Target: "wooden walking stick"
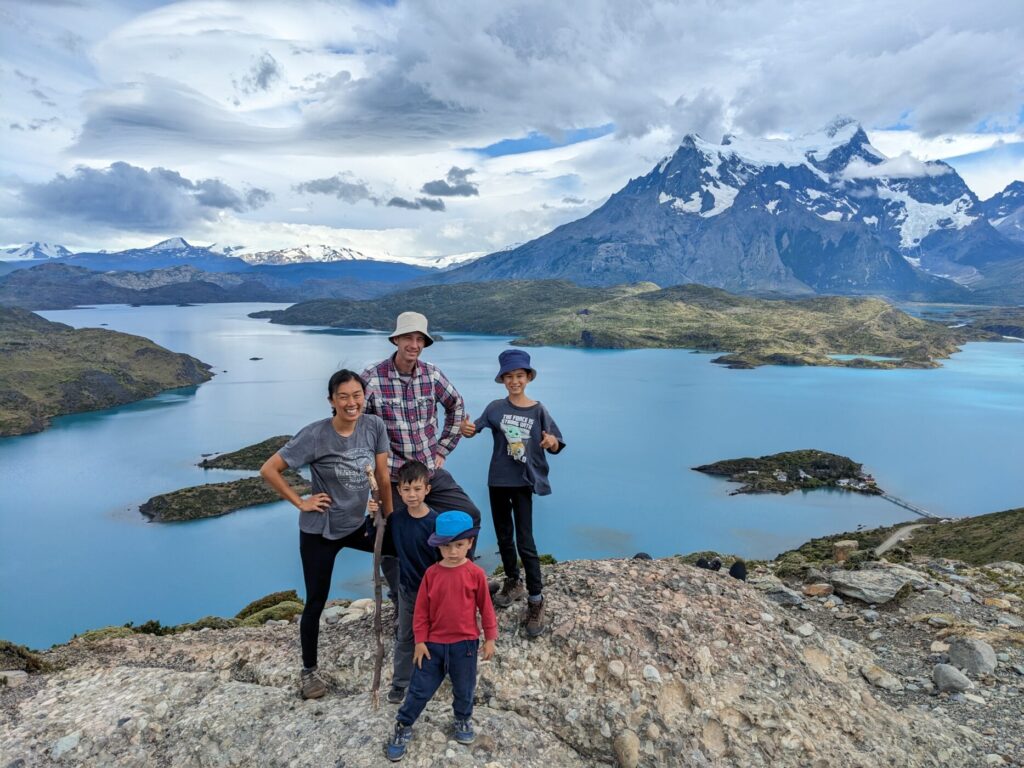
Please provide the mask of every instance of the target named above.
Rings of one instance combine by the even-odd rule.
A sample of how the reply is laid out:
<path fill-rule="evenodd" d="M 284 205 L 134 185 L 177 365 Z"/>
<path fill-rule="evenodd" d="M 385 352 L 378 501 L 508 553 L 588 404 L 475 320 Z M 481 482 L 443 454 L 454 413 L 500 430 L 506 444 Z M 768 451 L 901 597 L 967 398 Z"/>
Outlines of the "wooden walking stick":
<path fill-rule="evenodd" d="M 377 505 L 377 510 L 374 514 L 375 536 L 373 554 L 373 573 L 375 608 L 374 619 L 374 628 L 376 636 L 376 651 L 371 691 L 372 703 L 375 710 L 379 707 L 379 690 L 384 654 L 382 622 L 382 590 L 381 567 L 383 536 L 386 522 L 381 505 L 380 490 L 375 477 L 373 465 L 368 464 L 365 469 L 373 498 Z"/>

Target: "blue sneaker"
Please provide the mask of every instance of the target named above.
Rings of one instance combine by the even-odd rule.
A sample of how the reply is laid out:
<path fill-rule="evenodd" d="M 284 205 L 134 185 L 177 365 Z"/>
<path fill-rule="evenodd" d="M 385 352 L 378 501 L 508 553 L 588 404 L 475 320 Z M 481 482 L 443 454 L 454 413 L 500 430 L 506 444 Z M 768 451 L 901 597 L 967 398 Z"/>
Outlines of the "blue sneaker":
<path fill-rule="evenodd" d="M 467 745 L 473 743 L 475 739 L 475 733 L 473 727 L 472 719 L 467 718 L 462 720 L 456 719 L 454 727 L 454 736 L 456 741 L 461 744 Z"/>
<path fill-rule="evenodd" d="M 400 722 L 396 722 L 393 734 L 386 746 L 386 755 L 389 760 L 393 762 L 399 761 L 404 757 L 408 743 L 412 739 L 413 733 L 412 726 L 404 725 Z"/>

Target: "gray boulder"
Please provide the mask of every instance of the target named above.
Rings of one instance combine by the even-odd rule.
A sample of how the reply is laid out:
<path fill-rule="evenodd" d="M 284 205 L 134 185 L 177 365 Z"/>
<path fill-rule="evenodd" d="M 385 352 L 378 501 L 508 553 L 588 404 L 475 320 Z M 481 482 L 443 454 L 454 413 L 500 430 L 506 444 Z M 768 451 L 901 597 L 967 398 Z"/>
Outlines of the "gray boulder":
<path fill-rule="evenodd" d="M 901 574 L 888 570 L 872 570 L 868 571 L 837 571 L 831 574 L 830 580 L 836 591 L 844 596 L 857 599 L 869 604 L 884 604 L 900 596 L 910 589 L 910 582 Z"/>
<path fill-rule="evenodd" d="M 995 671 L 998 661 L 992 646 L 981 640 L 963 637 L 955 637 L 950 642 L 950 647 L 948 653 L 950 663 L 972 675 L 989 674 Z"/>
<path fill-rule="evenodd" d="M 972 681 L 955 667 L 948 664 L 937 664 L 933 670 L 932 678 L 939 692 L 961 692 L 969 689 L 973 687 Z"/>

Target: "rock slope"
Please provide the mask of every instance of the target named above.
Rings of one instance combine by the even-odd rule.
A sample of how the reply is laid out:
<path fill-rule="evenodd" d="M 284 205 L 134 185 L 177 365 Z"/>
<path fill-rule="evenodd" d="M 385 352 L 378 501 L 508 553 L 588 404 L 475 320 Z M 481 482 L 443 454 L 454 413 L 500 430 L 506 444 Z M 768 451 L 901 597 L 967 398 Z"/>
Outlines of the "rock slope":
<path fill-rule="evenodd" d="M 452 741 L 450 699 L 445 686 L 418 722 L 405 764 L 415 766 L 699 766 L 964 766 L 997 764 L 983 726 L 960 723 L 941 708 L 914 708 L 866 679 L 863 669 L 887 670 L 881 650 L 809 622 L 837 620 L 829 609 L 786 608 L 773 601 L 772 588 L 784 589 L 766 569 L 759 575 L 766 585 L 750 585 L 670 559 L 654 561 L 577 561 L 546 568 L 550 630 L 531 642 L 519 629 L 516 608 L 501 613 L 497 657 L 481 665 L 477 694 L 478 739 L 470 748 Z M 297 695 L 298 640 L 296 626 L 274 622 L 263 627 L 192 631 L 166 637 L 143 635 L 76 641 L 42 654 L 58 671 L 33 674 L 17 688 L 0 689 L 0 739 L 5 765 L 376 766 L 384 764 L 382 745 L 394 716 L 394 705 L 372 709 L 367 691 L 372 665 L 372 612 L 365 603 L 334 611 L 321 633 L 321 668 L 332 685 L 327 698 L 304 703 Z M 786 612 L 799 616 L 795 629 Z"/>

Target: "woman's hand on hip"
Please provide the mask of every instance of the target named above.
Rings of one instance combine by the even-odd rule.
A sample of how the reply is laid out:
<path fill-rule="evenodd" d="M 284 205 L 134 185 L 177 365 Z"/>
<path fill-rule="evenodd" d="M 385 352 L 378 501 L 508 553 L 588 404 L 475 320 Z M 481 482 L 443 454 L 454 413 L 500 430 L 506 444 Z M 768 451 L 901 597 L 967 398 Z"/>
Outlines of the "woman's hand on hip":
<path fill-rule="evenodd" d="M 328 494 L 324 493 L 318 493 L 302 498 L 298 506 L 299 510 L 305 512 L 325 512 L 330 507 L 332 500 Z"/>

